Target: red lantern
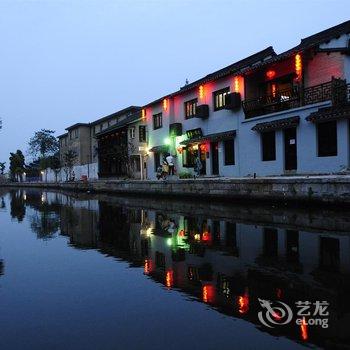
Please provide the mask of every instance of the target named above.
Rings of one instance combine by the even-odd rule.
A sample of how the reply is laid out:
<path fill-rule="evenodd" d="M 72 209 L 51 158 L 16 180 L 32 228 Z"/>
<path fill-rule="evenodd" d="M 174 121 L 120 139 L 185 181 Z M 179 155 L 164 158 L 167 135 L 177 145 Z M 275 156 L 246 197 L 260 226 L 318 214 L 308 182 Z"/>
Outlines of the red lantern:
<path fill-rule="evenodd" d="M 276 73 L 274 70 L 270 70 L 266 72 L 266 77 L 269 79 L 271 79 L 275 77 Z"/>

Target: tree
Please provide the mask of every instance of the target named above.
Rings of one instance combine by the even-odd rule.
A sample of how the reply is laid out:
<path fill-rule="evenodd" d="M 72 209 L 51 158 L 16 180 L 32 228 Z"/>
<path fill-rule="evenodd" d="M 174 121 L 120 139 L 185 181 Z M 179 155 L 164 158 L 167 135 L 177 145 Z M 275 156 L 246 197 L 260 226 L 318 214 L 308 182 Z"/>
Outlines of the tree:
<path fill-rule="evenodd" d="M 46 129 L 42 129 L 39 131 L 35 132 L 34 136 L 30 139 L 29 144 L 29 153 L 34 157 L 46 158 L 47 156 L 55 154 L 59 150 L 59 145 L 58 141 L 54 135 L 55 131 Z"/>
<path fill-rule="evenodd" d="M 0 162 L 0 174 L 3 175 L 4 175 L 5 167 L 6 162 Z"/>
<path fill-rule="evenodd" d="M 67 152 L 63 154 L 63 168 L 66 175 L 66 181 L 70 180 L 72 177 L 73 166 L 74 166 L 76 158 L 77 158 L 77 154 L 76 152 L 72 150 L 68 150 Z"/>
<path fill-rule="evenodd" d="M 9 157 L 10 163 L 10 168 L 9 166 L 10 173 L 12 180 L 17 180 L 18 176 L 22 182 L 22 180 L 24 171 L 25 171 L 25 159 L 23 154 L 22 151 L 18 150 L 17 149 L 16 153 L 10 153 L 10 159 Z"/>
<path fill-rule="evenodd" d="M 55 175 L 55 182 L 57 182 L 57 178 L 59 173 L 61 170 L 61 164 L 60 159 L 58 155 L 55 155 L 50 157 L 50 163 L 49 161 L 50 168 L 54 171 Z"/>

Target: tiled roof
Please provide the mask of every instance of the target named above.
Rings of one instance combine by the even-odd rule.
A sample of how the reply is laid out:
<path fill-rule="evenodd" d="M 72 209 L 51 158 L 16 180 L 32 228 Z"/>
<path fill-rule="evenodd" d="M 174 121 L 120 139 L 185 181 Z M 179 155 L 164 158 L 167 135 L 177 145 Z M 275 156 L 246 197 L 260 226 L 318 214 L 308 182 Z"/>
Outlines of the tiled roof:
<path fill-rule="evenodd" d="M 209 74 L 203 78 L 191 83 L 181 87 L 179 91 L 176 92 L 172 95 L 175 95 L 191 89 L 207 82 L 212 81 L 230 74 L 239 74 L 242 69 L 254 66 L 256 64 L 276 55 L 275 51 L 273 50 L 272 46 L 267 48 L 254 54 L 221 69 Z"/>
<path fill-rule="evenodd" d="M 197 80 L 189 84 L 185 85 L 178 90 L 174 92 L 157 99 L 145 105 L 144 107 L 150 106 L 161 102 L 165 98 L 171 97 L 175 96 L 199 86 L 200 85 L 210 81 L 212 81 L 231 74 L 240 74 L 241 70 L 252 66 L 258 62 L 263 61 L 267 59 L 276 55 L 276 54 L 271 46 L 267 48 L 243 59 L 221 69 L 209 74 L 204 77 Z"/>
<path fill-rule="evenodd" d="M 181 145 L 186 145 L 194 143 L 198 143 L 206 141 L 211 141 L 213 142 L 228 139 L 236 135 L 236 130 L 232 130 L 228 131 L 210 134 L 195 138 L 190 139 L 180 142 Z"/>
<path fill-rule="evenodd" d="M 162 146 L 155 146 L 150 149 L 149 148 L 149 152 L 168 152 L 169 150 L 169 146 L 165 145 L 160 145 Z"/>
<path fill-rule="evenodd" d="M 75 124 L 74 124 L 66 128 L 65 130 L 69 131 L 70 130 L 78 127 L 85 126 L 89 127 L 91 125 L 88 123 L 77 123 Z"/>
<path fill-rule="evenodd" d="M 326 42 L 341 35 L 350 33 L 350 21 L 347 21 L 340 24 L 320 32 L 312 35 L 301 40 L 300 44 L 282 53 L 277 55 L 272 58 L 252 67 L 248 67 L 245 71 L 247 71 L 276 62 L 280 61 L 297 53 L 302 52 L 313 47 L 317 48 L 321 44 Z"/>
<path fill-rule="evenodd" d="M 104 117 L 98 119 L 90 123 L 92 126 L 109 120 L 115 117 L 121 116 L 121 115 L 129 113 L 133 113 L 140 110 L 142 108 L 138 106 L 130 106 L 128 107 L 111 114 Z"/>
<path fill-rule="evenodd" d="M 140 111 L 138 111 L 136 112 L 130 116 L 125 118 L 125 119 L 113 125 L 102 131 L 95 134 L 96 137 L 100 137 L 100 136 L 108 134 L 114 131 L 126 126 L 127 125 L 138 121 L 141 119 L 141 115 Z"/>
<path fill-rule="evenodd" d="M 292 117 L 265 122 L 256 124 L 252 129 L 253 131 L 262 132 L 277 130 L 285 129 L 285 128 L 297 126 L 299 124 L 300 118 L 299 116 L 294 116 L 296 117 Z"/>
<path fill-rule="evenodd" d="M 312 122 L 318 122 L 334 120 L 348 118 L 350 118 L 350 105 L 344 105 L 346 106 L 329 107 L 321 108 L 317 111 L 312 113 L 307 117 L 306 118 L 307 121 Z"/>

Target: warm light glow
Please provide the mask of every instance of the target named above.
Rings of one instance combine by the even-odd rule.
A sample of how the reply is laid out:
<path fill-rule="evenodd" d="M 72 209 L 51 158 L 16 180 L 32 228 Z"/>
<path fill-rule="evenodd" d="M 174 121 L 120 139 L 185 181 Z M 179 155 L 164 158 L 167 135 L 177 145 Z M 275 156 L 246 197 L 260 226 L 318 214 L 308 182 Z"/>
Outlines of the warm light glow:
<path fill-rule="evenodd" d="M 146 110 L 147 109 L 143 108 L 141 113 L 142 117 L 142 119 L 145 119 L 146 117 Z"/>
<path fill-rule="evenodd" d="M 308 341 L 308 331 L 307 324 L 305 320 L 305 317 L 304 319 L 303 317 L 302 322 L 300 326 L 301 336 L 302 340 L 306 341 L 307 339 Z"/>
<path fill-rule="evenodd" d="M 198 143 L 197 145 L 193 145 L 192 148 L 194 150 L 198 150 Z"/>
<path fill-rule="evenodd" d="M 275 77 L 276 73 L 274 70 L 270 70 L 266 72 L 266 77 L 269 79 L 271 79 Z"/>
<path fill-rule="evenodd" d="M 300 54 L 296 54 L 295 59 L 295 71 L 297 75 L 297 80 L 300 80 L 302 75 L 302 61 L 301 56 Z"/>
<path fill-rule="evenodd" d="M 198 233 L 194 235 L 194 239 L 198 241 L 200 240 L 200 233 L 199 235 Z"/>
<path fill-rule="evenodd" d="M 183 147 L 177 147 L 177 152 L 180 154 L 182 154 L 183 150 Z"/>
<path fill-rule="evenodd" d="M 275 97 L 276 97 L 276 93 L 277 87 L 276 89 L 276 84 L 273 83 L 271 86 L 272 96 Z"/>
<path fill-rule="evenodd" d="M 165 98 L 163 100 L 163 109 L 166 111 L 168 107 L 168 100 L 169 99 Z"/>
<path fill-rule="evenodd" d="M 185 235 L 185 231 L 184 230 L 180 230 L 178 233 L 179 238 L 180 237 L 184 237 Z"/>
<path fill-rule="evenodd" d="M 249 296 L 247 290 L 244 295 L 238 296 L 238 302 L 237 300 L 238 306 L 238 311 L 240 314 L 244 314 L 248 312 L 249 310 Z"/>
<path fill-rule="evenodd" d="M 211 242 L 212 238 L 211 233 L 207 231 L 206 231 L 202 233 L 202 241 L 205 242 Z"/>
<path fill-rule="evenodd" d="M 203 152 L 207 152 L 207 145 L 206 144 L 202 144 L 201 146 L 200 144 L 200 150 Z"/>
<path fill-rule="evenodd" d="M 145 274 L 149 274 L 152 270 L 152 260 L 150 259 L 145 259 L 144 264 L 144 272 Z"/>
<path fill-rule="evenodd" d="M 199 87 L 199 98 L 202 99 L 204 98 L 204 87 L 205 86 L 201 85 Z"/>
<path fill-rule="evenodd" d="M 237 75 L 234 79 L 234 92 L 238 92 L 240 91 L 239 86 L 239 78 Z"/>
<path fill-rule="evenodd" d="M 146 234 L 147 236 L 151 236 L 152 232 L 153 231 L 151 227 L 149 227 L 148 229 L 147 227 Z"/>
<path fill-rule="evenodd" d="M 172 270 L 169 270 L 166 272 L 166 276 L 165 281 L 166 287 L 171 288 L 173 285 L 173 272 Z"/>
<path fill-rule="evenodd" d="M 215 290 L 214 286 L 210 284 L 207 284 L 202 286 L 202 298 L 203 302 L 208 303 L 213 303 L 214 300 Z"/>

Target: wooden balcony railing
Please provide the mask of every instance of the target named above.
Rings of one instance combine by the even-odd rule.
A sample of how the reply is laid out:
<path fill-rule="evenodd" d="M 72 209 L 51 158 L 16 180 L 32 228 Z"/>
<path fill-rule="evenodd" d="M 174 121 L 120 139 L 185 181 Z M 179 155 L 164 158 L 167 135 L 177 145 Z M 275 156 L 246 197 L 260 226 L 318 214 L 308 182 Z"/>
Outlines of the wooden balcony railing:
<path fill-rule="evenodd" d="M 280 91 L 270 95 L 261 96 L 253 99 L 244 100 L 242 104 L 246 119 L 267 114 L 290 109 L 302 106 L 330 100 L 333 105 L 346 104 L 350 102 L 350 84 L 346 84 L 346 80 L 334 79 L 332 81 L 314 86 L 301 89 L 297 86 L 291 88 L 291 89 Z"/>

